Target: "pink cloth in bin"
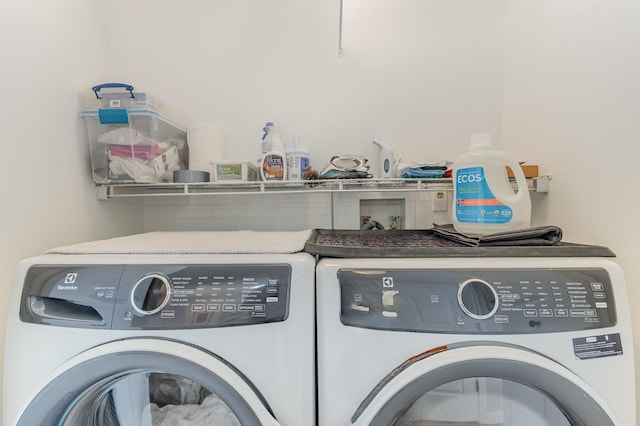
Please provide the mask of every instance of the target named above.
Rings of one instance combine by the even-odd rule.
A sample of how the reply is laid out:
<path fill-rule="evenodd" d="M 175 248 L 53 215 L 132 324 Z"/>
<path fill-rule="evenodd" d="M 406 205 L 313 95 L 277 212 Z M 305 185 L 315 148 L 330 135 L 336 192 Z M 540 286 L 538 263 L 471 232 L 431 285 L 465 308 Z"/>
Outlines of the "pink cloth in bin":
<path fill-rule="evenodd" d="M 161 146 L 157 145 L 109 145 L 111 155 L 126 158 L 135 158 L 143 160 L 151 160 L 164 152 Z"/>

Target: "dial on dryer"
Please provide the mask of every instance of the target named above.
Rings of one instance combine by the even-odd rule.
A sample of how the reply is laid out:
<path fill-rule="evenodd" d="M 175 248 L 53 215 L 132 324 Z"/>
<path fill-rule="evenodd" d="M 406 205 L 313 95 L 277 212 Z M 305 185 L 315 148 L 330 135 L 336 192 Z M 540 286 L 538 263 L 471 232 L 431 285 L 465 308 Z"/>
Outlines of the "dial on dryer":
<path fill-rule="evenodd" d="M 148 274 L 141 278 L 134 286 L 131 293 L 131 305 L 136 312 L 142 315 L 152 315 L 160 311 L 169 303 L 171 296 L 171 284 L 170 280 L 167 276 L 159 274 Z"/>
<path fill-rule="evenodd" d="M 487 319 L 494 315 L 498 309 L 498 295 L 493 287 L 483 280 L 473 278 L 465 281 L 461 284 L 458 290 L 458 302 L 465 314 L 475 319 Z"/>

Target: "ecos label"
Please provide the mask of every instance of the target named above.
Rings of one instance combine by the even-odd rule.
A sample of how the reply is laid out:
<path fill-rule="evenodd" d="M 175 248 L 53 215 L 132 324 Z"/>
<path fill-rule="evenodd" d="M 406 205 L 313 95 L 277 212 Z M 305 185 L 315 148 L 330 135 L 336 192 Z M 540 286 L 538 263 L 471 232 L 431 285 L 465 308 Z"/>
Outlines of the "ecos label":
<path fill-rule="evenodd" d="M 483 167 L 471 167 L 467 168 L 458 169 L 454 178 L 454 184 L 456 188 L 456 218 L 459 222 L 466 223 L 483 223 L 500 224 L 507 223 L 512 219 L 513 213 L 511 208 L 505 205 L 495 197 L 487 184 Z"/>

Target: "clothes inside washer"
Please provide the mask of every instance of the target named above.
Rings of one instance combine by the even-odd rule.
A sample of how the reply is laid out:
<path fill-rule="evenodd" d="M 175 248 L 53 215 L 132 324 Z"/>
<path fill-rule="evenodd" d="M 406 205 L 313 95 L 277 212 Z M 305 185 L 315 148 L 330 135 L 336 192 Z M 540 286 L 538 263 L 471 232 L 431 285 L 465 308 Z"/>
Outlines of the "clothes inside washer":
<path fill-rule="evenodd" d="M 166 405 L 163 407 L 158 407 L 155 403 L 149 406 L 153 426 L 205 426 L 209 425 L 226 426 L 240 426 L 240 423 L 235 415 L 231 411 L 227 405 L 214 394 L 209 394 L 201 404 L 171 405 Z"/>
<path fill-rule="evenodd" d="M 177 375 L 158 373 L 153 373 L 149 375 L 150 399 L 151 403 L 148 407 L 152 425 L 167 426 L 179 426 L 183 425 L 196 426 L 216 425 L 225 426 L 241 426 L 236 416 L 220 398 L 192 380 Z"/>
<path fill-rule="evenodd" d="M 200 404 L 210 393 L 198 383 L 178 375 L 159 373 L 153 373 L 149 375 L 150 400 L 159 406 L 185 404 Z"/>
<path fill-rule="evenodd" d="M 240 426 L 239 420 L 223 400 L 197 383 L 181 376 L 162 373 L 138 373 L 119 379 L 96 405 L 95 417 L 100 421 L 96 424 L 116 426 L 132 425 L 141 426 L 205 426 L 214 424 L 221 426 Z"/>

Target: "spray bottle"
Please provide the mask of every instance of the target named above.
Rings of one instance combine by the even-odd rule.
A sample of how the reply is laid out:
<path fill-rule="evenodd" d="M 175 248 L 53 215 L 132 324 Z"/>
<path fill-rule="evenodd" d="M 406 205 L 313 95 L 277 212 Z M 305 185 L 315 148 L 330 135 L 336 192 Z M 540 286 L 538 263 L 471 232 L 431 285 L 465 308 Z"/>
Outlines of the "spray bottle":
<path fill-rule="evenodd" d="M 276 132 L 275 131 L 275 127 L 273 122 L 267 122 L 263 128 L 263 134 L 261 140 L 261 151 L 263 155 L 272 150 L 272 142 L 273 136 Z"/>
<path fill-rule="evenodd" d="M 380 148 L 379 161 L 379 178 L 396 178 L 396 156 L 393 150 L 389 146 L 378 140 L 371 141 Z"/>
<path fill-rule="evenodd" d="M 265 181 L 274 180 L 285 180 L 287 167 L 283 145 L 275 127 L 272 122 L 267 122 L 263 129 L 264 133 L 262 139 L 262 155 L 259 166 L 261 179 Z"/>

